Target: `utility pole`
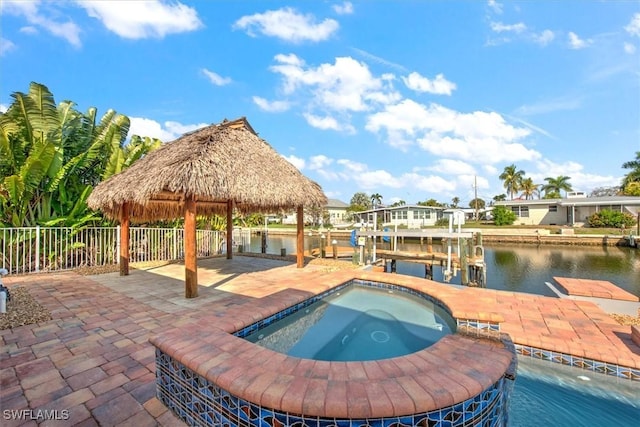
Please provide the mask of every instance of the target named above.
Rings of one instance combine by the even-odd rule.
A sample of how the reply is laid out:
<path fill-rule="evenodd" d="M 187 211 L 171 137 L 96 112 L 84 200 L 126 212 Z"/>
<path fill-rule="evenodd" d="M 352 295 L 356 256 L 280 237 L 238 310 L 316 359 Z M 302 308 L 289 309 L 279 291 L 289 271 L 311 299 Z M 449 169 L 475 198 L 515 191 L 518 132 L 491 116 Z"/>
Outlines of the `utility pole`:
<path fill-rule="evenodd" d="M 477 183 L 477 176 L 474 175 L 474 190 L 475 196 L 474 200 L 475 206 L 475 221 L 477 222 L 479 218 L 478 209 L 478 202 Z"/>

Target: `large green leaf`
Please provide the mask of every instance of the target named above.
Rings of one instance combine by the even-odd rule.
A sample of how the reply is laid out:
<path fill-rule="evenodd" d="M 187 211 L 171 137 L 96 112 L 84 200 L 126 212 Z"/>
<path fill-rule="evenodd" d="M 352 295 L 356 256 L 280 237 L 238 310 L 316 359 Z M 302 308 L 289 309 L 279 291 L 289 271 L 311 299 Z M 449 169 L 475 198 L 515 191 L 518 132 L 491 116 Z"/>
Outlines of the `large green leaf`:
<path fill-rule="evenodd" d="M 35 82 L 31 82 L 29 90 L 29 96 L 33 101 L 33 108 L 27 111 L 30 123 L 35 131 L 40 131 L 45 136 L 60 130 L 60 125 L 58 112 L 53 95 L 46 86 Z"/>
<path fill-rule="evenodd" d="M 9 201 L 14 204 L 18 204 L 22 198 L 25 190 L 25 186 L 23 181 L 19 175 L 13 175 L 4 178 L 3 186 L 8 195 Z"/>

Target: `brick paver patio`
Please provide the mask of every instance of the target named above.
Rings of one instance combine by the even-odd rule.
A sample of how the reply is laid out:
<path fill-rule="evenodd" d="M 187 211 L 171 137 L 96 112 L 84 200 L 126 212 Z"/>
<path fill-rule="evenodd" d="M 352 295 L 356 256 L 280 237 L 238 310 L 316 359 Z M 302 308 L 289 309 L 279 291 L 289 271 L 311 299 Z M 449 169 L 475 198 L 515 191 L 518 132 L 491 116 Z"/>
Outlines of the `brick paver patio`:
<path fill-rule="evenodd" d="M 310 265 L 301 270 L 281 261 L 237 256 L 232 260 L 215 258 L 199 261 L 199 297 L 191 300 L 184 299 L 183 265 L 174 264 L 146 271 L 134 270 L 130 276 L 120 277 L 116 273 L 85 277 L 70 272 L 10 277 L 5 278 L 6 286 L 26 286 L 36 300 L 50 310 L 53 321 L 0 331 L 0 406 L 3 426 L 32 425 L 72 425 L 177 426 L 184 425 L 155 398 L 155 372 L 154 349 L 148 341 L 149 337 L 203 316 L 209 316 L 288 288 L 314 292 L 324 289 L 331 276 L 344 273 L 331 273 L 321 266 Z M 640 348 L 631 341 L 630 327 L 618 325 L 613 319 L 592 303 L 489 290 L 463 289 L 471 311 L 499 313 L 504 320 L 502 330 L 511 334 L 513 342 L 559 351 L 570 349 L 573 354 L 640 368 Z M 24 419 L 46 410 L 68 411 L 69 420 L 49 421 Z M 5 417 L 5 410 L 30 410 L 20 413 L 23 417 Z"/>

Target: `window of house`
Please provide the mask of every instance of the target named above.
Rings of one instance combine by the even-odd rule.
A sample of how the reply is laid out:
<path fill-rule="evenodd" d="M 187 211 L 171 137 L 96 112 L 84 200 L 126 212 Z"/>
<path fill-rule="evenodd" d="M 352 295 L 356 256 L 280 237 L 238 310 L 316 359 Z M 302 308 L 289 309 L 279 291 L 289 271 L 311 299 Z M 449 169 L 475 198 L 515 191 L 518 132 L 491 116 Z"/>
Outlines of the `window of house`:
<path fill-rule="evenodd" d="M 524 217 L 529 217 L 529 210 L 528 206 L 512 206 L 511 210 L 515 213 L 517 217 L 526 218 Z"/>
<path fill-rule="evenodd" d="M 548 207 L 548 211 L 551 212 L 557 212 L 558 209 L 557 205 L 549 205 Z"/>
<path fill-rule="evenodd" d="M 419 210 L 415 212 L 415 218 L 420 219 L 430 219 L 431 217 L 431 211 L 429 210 Z"/>

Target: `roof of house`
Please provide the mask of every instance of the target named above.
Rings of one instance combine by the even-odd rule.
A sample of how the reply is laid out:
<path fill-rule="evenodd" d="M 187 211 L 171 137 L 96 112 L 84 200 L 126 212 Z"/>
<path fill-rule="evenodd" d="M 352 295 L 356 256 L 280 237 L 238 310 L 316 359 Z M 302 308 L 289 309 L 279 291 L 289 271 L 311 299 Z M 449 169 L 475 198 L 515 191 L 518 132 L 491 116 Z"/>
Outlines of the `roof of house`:
<path fill-rule="evenodd" d="M 348 208 L 350 205 L 337 199 L 328 199 L 328 201 L 325 207 L 330 208 Z"/>
<path fill-rule="evenodd" d="M 608 205 L 640 205 L 640 197 L 624 196 L 605 196 L 601 197 L 575 197 L 559 199 L 547 199 L 525 200 L 511 200 L 495 202 L 495 205 L 509 206 L 522 205 L 551 205 L 556 204 L 562 206 L 585 206 Z"/>

